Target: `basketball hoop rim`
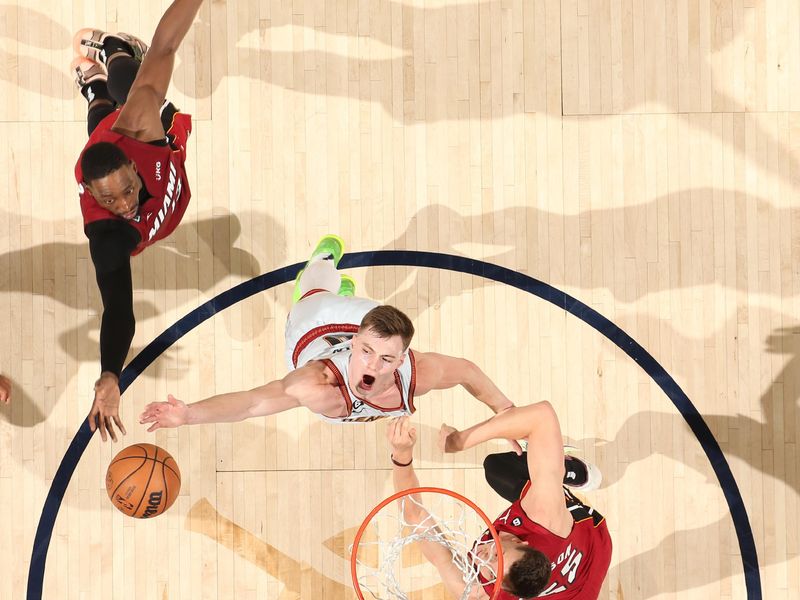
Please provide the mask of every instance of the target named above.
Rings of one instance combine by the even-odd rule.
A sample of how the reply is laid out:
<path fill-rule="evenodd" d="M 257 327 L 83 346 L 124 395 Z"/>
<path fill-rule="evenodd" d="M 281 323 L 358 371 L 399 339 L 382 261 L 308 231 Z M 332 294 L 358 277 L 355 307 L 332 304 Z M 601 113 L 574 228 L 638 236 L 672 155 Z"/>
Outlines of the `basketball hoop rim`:
<path fill-rule="evenodd" d="M 499 539 L 499 535 L 492 522 L 481 508 L 472 501 L 459 493 L 445 488 L 431 487 L 415 487 L 397 492 L 386 498 L 376 505 L 363 520 L 354 539 L 350 558 L 352 582 L 357 596 L 359 600 L 365 600 L 359 585 L 356 571 L 358 547 L 363 534 L 373 517 L 381 510 L 389 504 L 403 497 L 419 493 L 437 493 L 449 496 L 465 504 L 475 511 L 486 524 L 494 540 L 497 551 L 498 562 L 497 567 L 497 576 L 494 586 L 491 600 L 495 600 L 500 596 L 504 569 L 503 554 Z"/>

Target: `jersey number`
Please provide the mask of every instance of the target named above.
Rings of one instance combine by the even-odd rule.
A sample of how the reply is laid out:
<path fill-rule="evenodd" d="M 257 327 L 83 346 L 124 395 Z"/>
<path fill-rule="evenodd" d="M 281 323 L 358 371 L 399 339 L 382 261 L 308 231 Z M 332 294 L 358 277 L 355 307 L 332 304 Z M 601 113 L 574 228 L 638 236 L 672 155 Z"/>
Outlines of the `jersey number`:
<path fill-rule="evenodd" d="M 568 584 L 573 583 L 577 575 L 577 571 L 583 557 L 583 553 L 573 549 L 571 543 L 562 554 L 558 558 L 556 565 L 552 566 L 554 571 L 557 566 L 560 566 L 560 575 L 566 578 Z M 566 590 L 567 586 L 558 582 L 554 582 L 538 596 L 542 597 L 562 592 Z"/>

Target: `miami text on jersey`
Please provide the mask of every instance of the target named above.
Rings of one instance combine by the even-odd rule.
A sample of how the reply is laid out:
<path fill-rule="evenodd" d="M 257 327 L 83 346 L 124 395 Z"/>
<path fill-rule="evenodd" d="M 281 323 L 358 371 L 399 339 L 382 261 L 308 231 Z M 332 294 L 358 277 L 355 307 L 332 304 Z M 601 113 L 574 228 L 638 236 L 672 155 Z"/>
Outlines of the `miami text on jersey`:
<path fill-rule="evenodd" d="M 182 189 L 182 182 L 178 179 L 176 169 L 172 161 L 170 161 L 169 168 L 169 177 L 166 192 L 164 196 L 162 205 L 156 217 L 150 230 L 148 239 L 152 240 L 169 214 L 172 212 L 181 193 Z"/>

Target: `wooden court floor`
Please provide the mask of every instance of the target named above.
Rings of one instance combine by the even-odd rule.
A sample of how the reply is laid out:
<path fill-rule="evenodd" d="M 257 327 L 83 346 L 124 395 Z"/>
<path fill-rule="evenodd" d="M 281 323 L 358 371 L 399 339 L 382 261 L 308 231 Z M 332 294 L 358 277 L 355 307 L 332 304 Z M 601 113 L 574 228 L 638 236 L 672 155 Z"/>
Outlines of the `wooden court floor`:
<path fill-rule="evenodd" d="M 192 203 L 177 233 L 133 260 L 137 331 L 129 359 L 178 319 L 220 292 L 262 273 L 304 260 L 320 235 L 336 231 L 354 252 L 388 249 L 427 251 L 480 259 L 528 275 L 570 295 L 610 320 L 650 354 L 697 408 L 729 464 L 757 550 L 757 574 L 748 593 L 739 541 L 725 493 L 700 442 L 661 386 L 618 345 L 574 314 L 505 283 L 436 268 L 378 267 L 353 269 L 359 293 L 407 310 L 419 330 L 413 347 L 470 357 L 518 404 L 549 399 L 560 415 L 565 435 L 604 471 L 605 484 L 588 499 L 608 520 L 615 548 L 602 599 L 793 599 L 800 588 L 799 450 L 800 404 L 800 4 L 786 0 L 208 0 L 181 50 L 169 96 L 195 119 L 189 161 Z M 93 438 L 69 482 L 46 555 L 44 599 L 352 599 L 346 548 L 366 512 L 392 490 L 383 422 L 337 428 L 300 411 L 234 425 L 201 426 L 148 434 L 136 419 L 145 404 L 171 393 L 188 402 L 283 376 L 283 325 L 292 295 L 285 283 L 236 304 L 185 335 L 139 376 L 123 397 L 124 445 L 145 440 L 169 449 L 183 472 L 181 495 L 169 512 L 153 521 L 134 521 L 113 510 L 104 491 L 105 466 L 120 448 Z M 0 8 L 0 369 L 15 382 L 12 405 L 0 407 L 0 599 L 25 599 L 34 535 L 55 472 L 91 404 L 101 309 L 79 210 L 72 168 L 86 137 L 85 106 L 68 74 L 72 32 L 88 25 L 150 37 L 168 1 L 5 0 Z M 454 488 L 494 514 L 505 505 L 483 482 L 482 457 L 504 445 L 487 445 L 458 456 L 441 456 L 434 441 L 441 421 L 462 427 L 489 414 L 462 390 L 420 397 L 414 420 L 421 432 L 416 463 L 422 483 Z M 439 598 L 433 588 L 418 597 Z"/>

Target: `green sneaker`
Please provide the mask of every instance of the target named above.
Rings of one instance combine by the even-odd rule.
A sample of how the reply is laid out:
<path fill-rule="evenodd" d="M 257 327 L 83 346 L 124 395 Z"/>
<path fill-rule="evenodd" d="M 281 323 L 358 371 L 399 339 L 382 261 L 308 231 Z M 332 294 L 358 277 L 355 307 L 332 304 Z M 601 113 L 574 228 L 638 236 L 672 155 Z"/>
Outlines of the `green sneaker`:
<path fill-rule="evenodd" d="M 332 257 L 335 267 L 337 267 L 344 253 L 344 242 L 340 237 L 333 234 L 329 234 L 321 238 L 306 265 L 316 257 L 324 254 L 328 256 Z M 298 302 L 301 298 L 300 285 L 300 279 L 306 267 L 299 271 L 295 281 L 293 296 L 293 303 Z"/>
<path fill-rule="evenodd" d="M 356 283 L 352 277 L 346 274 L 342 274 L 340 288 L 336 295 L 343 296 L 347 296 L 351 297 L 355 296 Z"/>
<path fill-rule="evenodd" d="M 320 239 L 311 256 L 312 259 L 322 254 L 327 254 L 333 258 L 334 264 L 337 268 L 340 261 L 344 253 L 345 243 L 340 237 L 333 234 L 329 234 Z"/>

